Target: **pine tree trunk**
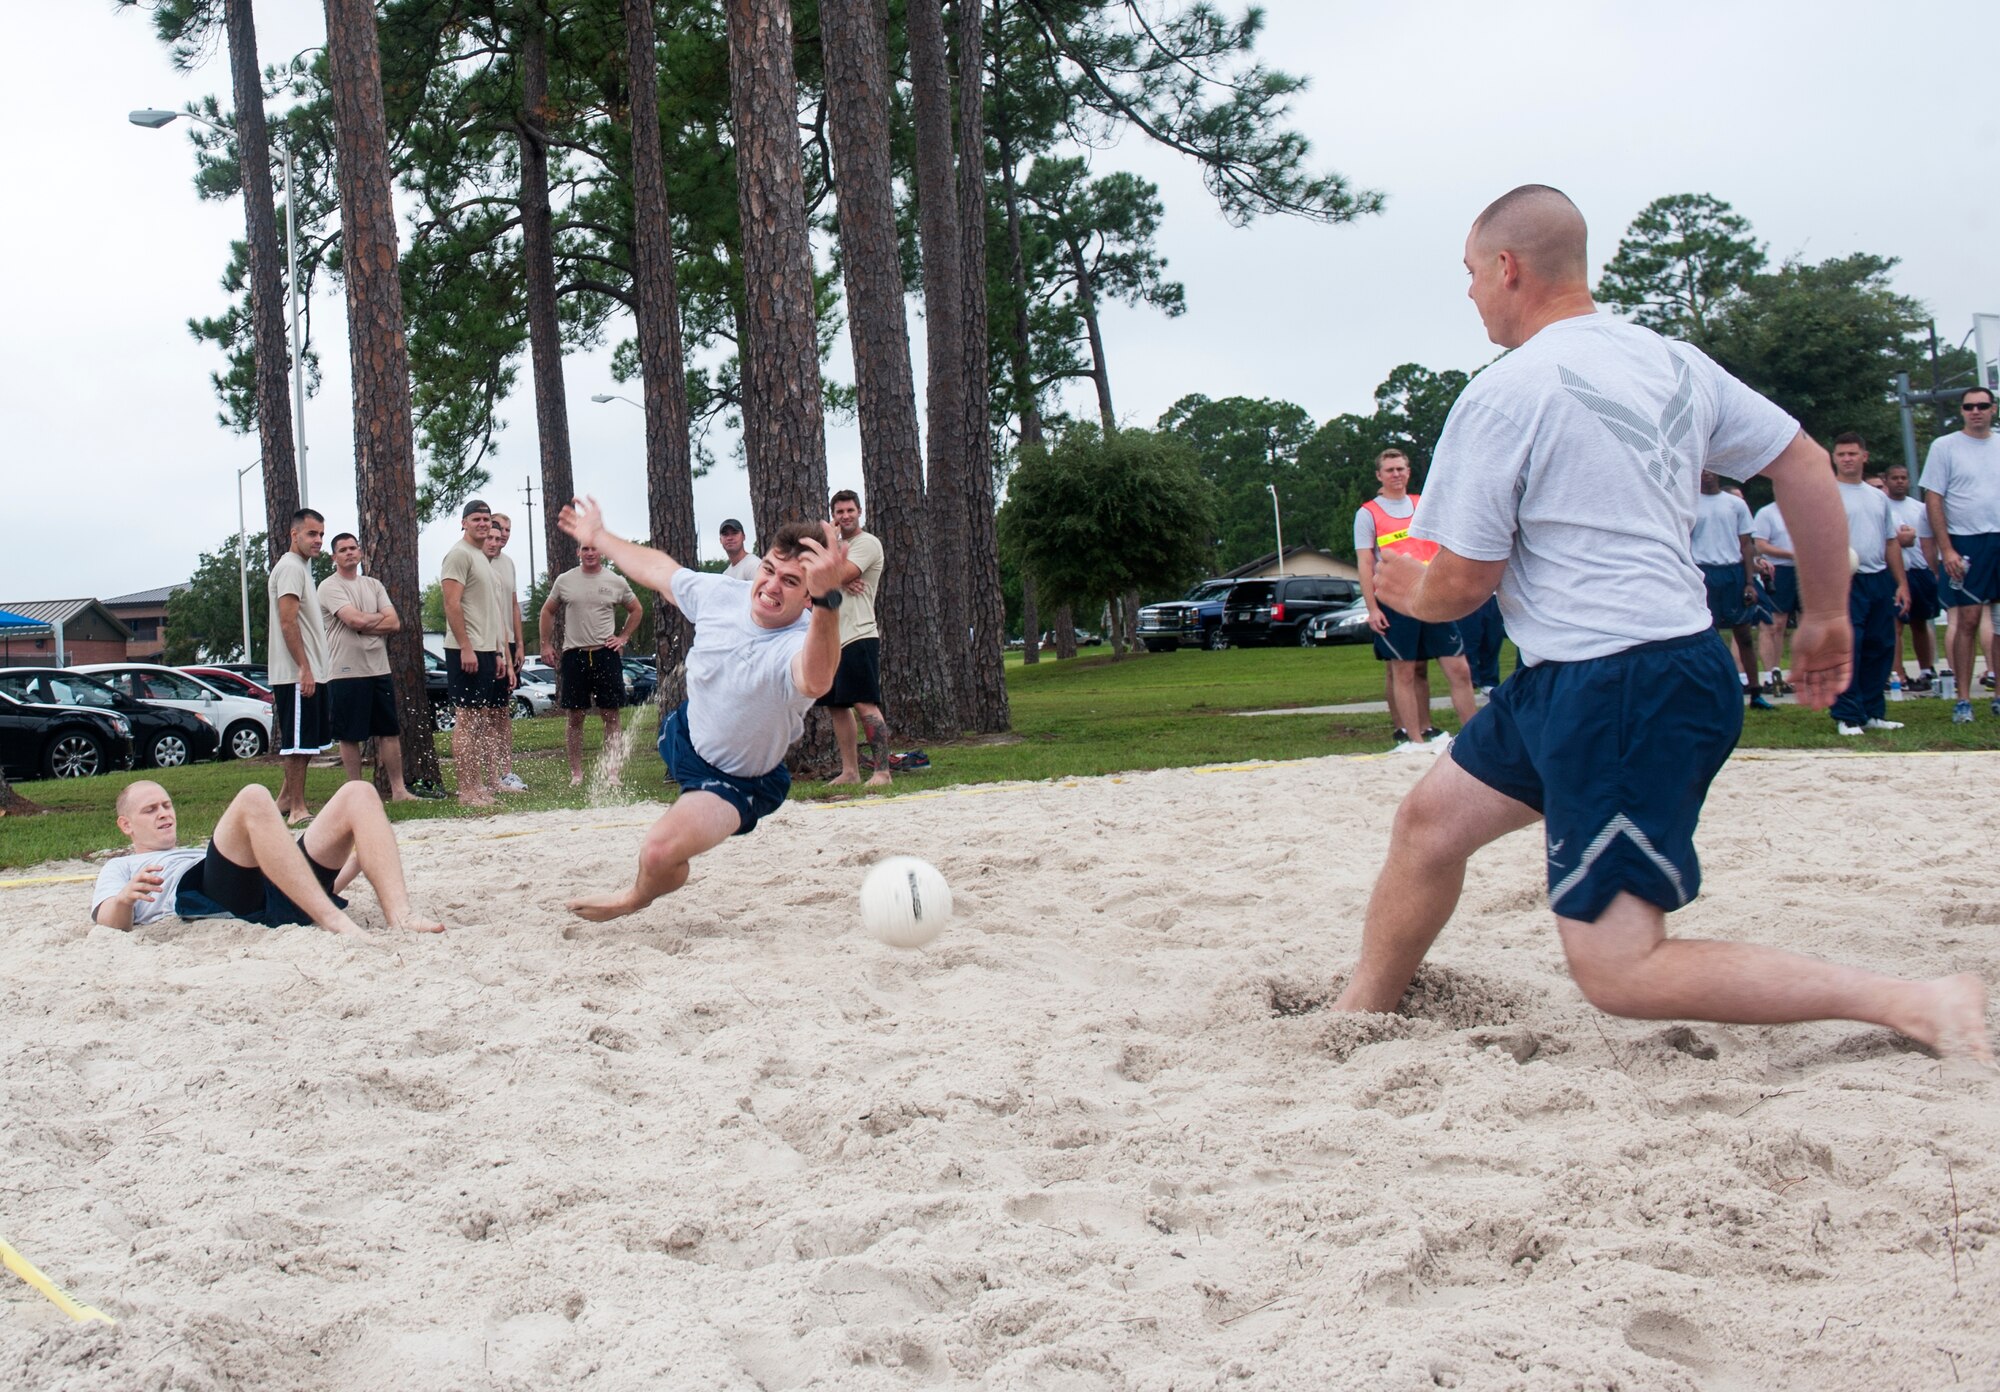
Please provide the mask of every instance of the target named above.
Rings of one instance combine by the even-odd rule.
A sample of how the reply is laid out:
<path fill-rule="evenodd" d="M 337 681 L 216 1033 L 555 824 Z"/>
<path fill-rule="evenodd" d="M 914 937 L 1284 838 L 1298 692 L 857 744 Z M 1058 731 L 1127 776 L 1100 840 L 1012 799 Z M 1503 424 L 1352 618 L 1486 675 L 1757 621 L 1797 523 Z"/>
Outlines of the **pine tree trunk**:
<path fill-rule="evenodd" d="M 1078 647 L 1073 607 L 1065 604 L 1057 611 L 1053 625 L 1056 644 L 1057 660 L 1074 659 L 1078 653 Z"/>
<path fill-rule="evenodd" d="M 631 103 L 632 169 L 634 205 L 633 256 L 636 333 L 643 372 L 649 526 L 651 543 L 692 565 L 698 549 L 692 491 L 689 417 L 671 227 L 660 126 L 655 23 L 651 0 L 623 0 Z M 654 614 L 660 708 L 671 710 L 685 697 L 685 657 L 693 630 L 672 604 L 656 604 Z"/>
<path fill-rule="evenodd" d="M 823 519 L 826 515 L 826 456 L 817 348 L 814 285 L 803 187 L 791 10 L 787 0 L 727 0 L 731 100 L 746 295 L 741 340 L 743 438 L 756 536 L 763 545 L 785 521 Z"/>
<path fill-rule="evenodd" d="M 984 0 L 955 0 L 959 84 L 958 193 L 962 235 L 964 432 L 967 512 L 967 601 L 971 632 L 968 671 L 969 704 L 965 712 L 968 726 L 977 733 L 1000 733 L 1011 726 L 1004 670 L 1005 620 L 998 551 L 990 412 L 983 32 Z"/>
<path fill-rule="evenodd" d="M 374 10 L 371 0 L 325 0 L 328 74 L 334 120 L 342 229 L 343 267 L 350 335 L 359 527 L 372 567 L 405 625 L 387 641 L 402 730 L 406 778 L 438 782 L 440 774 L 424 677 L 410 378 L 398 268 L 397 237 Z"/>
<path fill-rule="evenodd" d="M 299 506 L 285 314 L 284 252 L 279 239 L 272 188 L 270 150 L 251 0 L 225 0 L 224 6 L 246 227 L 257 424 L 259 431 L 266 519 L 267 565 L 274 565 L 288 548 L 292 515 Z"/>
<path fill-rule="evenodd" d="M 1072 241 L 1067 244 L 1076 286 L 1077 304 L 1085 322 L 1091 355 L 1092 377 L 1096 390 L 1102 428 L 1107 436 L 1117 431 L 1117 421 L 1112 401 L 1093 279 L 1079 244 Z"/>
<path fill-rule="evenodd" d="M 578 564 L 576 543 L 558 526 L 561 509 L 575 496 L 558 309 L 546 138 L 549 72 L 547 20 L 536 8 L 524 7 L 525 24 L 521 36 L 521 107 L 518 120 L 523 271 L 544 501 L 545 552 L 550 576 L 558 576 Z"/>
<path fill-rule="evenodd" d="M 1032 574 L 1024 570 L 1022 574 L 1022 612 L 1023 664 L 1037 664 L 1040 659 L 1040 619 L 1037 598 L 1037 588 Z"/>
<path fill-rule="evenodd" d="M 1114 661 L 1122 660 L 1126 652 L 1126 635 L 1124 630 L 1122 604 L 1115 596 L 1103 605 L 1104 625 Z"/>
<path fill-rule="evenodd" d="M 1029 347 L 1030 332 L 1028 310 L 1030 295 L 1024 257 L 1020 203 L 1011 139 L 1003 129 L 998 138 L 1001 158 L 1002 186 L 1008 233 L 1009 278 L 1013 288 L 1013 313 L 1008 345 L 1016 392 L 1015 408 L 1018 418 L 1021 448 L 1039 448 L 1043 443 L 1043 424 L 1039 409 L 1039 394 L 1033 381 Z"/>
<path fill-rule="evenodd" d="M 1115 603 L 1120 610 L 1129 647 L 1134 656 L 1149 656 L 1149 651 L 1139 639 L 1138 628 L 1139 595 L 1136 590 L 1129 590 Z"/>
<path fill-rule="evenodd" d="M 934 577 L 927 562 L 924 481 L 894 199 L 886 16 L 880 0 L 822 0 L 819 11 L 826 71 L 828 117 L 835 164 L 840 242 L 862 438 L 866 526 L 882 541 L 887 558 L 876 608 L 881 633 L 883 695 L 892 730 L 913 743 L 958 737 L 965 726 L 957 713 L 952 665 L 940 639 Z"/>
<path fill-rule="evenodd" d="M 940 0 L 908 0 L 907 13 L 909 56 L 912 76 L 919 242 L 927 349 L 926 431 L 927 493 L 932 565 L 937 587 L 939 624 L 961 715 L 970 715 L 974 706 L 969 643 L 968 446 L 965 436 L 964 263 L 955 172 L 951 87 Z"/>

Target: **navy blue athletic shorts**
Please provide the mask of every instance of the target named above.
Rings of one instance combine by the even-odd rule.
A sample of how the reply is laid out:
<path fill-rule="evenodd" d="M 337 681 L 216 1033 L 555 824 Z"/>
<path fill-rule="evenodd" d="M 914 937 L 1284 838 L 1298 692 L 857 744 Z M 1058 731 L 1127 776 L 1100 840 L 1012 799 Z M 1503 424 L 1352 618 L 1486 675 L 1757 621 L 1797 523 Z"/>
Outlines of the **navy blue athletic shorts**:
<path fill-rule="evenodd" d="M 1693 836 L 1709 785 L 1735 746 L 1744 719 L 1744 704 L 1733 660 L 1713 630 L 1643 645 L 1604 658 L 1522 667 L 1500 686 L 1457 736 L 1448 752 L 1461 768 L 1491 788 L 1537 810 L 1544 817 L 1550 906 L 1563 918 L 1594 923 L 1622 890 L 1670 912 L 1693 900 L 1701 882 Z"/>
<path fill-rule="evenodd" d="M 1790 565 L 1778 565 L 1773 567 L 1773 578 L 1767 587 L 1769 615 L 1759 621 L 1767 624 L 1777 622 L 1780 617 L 1795 618 L 1799 611 L 1797 580 L 1795 567 Z M 1731 567 L 1732 571 L 1741 571 L 1736 567 Z"/>
<path fill-rule="evenodd" d="M 784 803 L 792 780 L 783 764 L 761 776 L 734 776 L 715 768 L 698 754 L 691 742 L 685 701 L 663 721 L 657 747 L 670 775 L 684 793 L 695 791 L 711 793 L 727 801 L 738 810 L 742 822 L 735 835 L 749 834 L 763 816 L 769 815 Z"/>
<path fill-rule="evenodd" d="M 1743 566 L 1737 564 L 1725 566 L 1702 565 L 1709 611 L 1714 624 L 1720 628 L 1731 628 L 1756 621 L 1758 606 L 1745 604 L 1743 594 L 1745 583 Z"/>
<path fill-rule="evenodd" d="M 1906 571 L 1911 606 L 1903 619 L 1905 623 L 1925 623 L 1934 621 L 1942 612 L 1937 576 L 1927 567 L 1909 566 Z"/>
<path fill-rule="evenodd" d="M 1374 654 L 1382 661 L 1416 661 L 1465 655 L 1465 646 L 1456 622 L 1439 623 L 1423 622 L 1394 610 L 1385 605 L 1379 605 L 1389 620 L 1388 631 L 1374 636 Z"/>
<path fill-rule="evenodd" d="M 1986 605 L 2000 599 L 2000 534 L 1950 535 L 1952 545 L 1966 561 L 1968 568 L 1963 582 L 1953 583 L 1947 574 L 1938 577 L 1940 603 L 1946 608 Z"/>

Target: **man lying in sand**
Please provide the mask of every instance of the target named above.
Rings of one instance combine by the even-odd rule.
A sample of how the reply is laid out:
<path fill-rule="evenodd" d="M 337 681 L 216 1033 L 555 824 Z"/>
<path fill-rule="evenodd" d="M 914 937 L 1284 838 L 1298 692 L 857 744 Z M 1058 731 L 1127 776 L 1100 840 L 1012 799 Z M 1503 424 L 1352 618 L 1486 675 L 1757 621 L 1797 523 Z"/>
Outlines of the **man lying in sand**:
<path fill-rule="evenodd" d="M 1376 592 L 1395 609 L 1429 623 L 1459 619 L 1495 592 L 1524 661 L 1403 801 L 1365 919 L 1360 960 L 1335 1006 L 1353 1011 L 1392 1012 L 1456 906 L 1470 855 L 1510 831 L 1544 822 L 1549 892 L 1571 972 L 1588 1000 L 1614 1015 L 1758 1024 L 1841 1018 L 1888 1026 L 1940 1052 L 1988 1062 L 1984 985 L 1971 974 L 1913 982 L 1752 945 L 1667 938 L 1665 914 L 1693 900 L 1700 883 L 1693 837 L 1704 795 L 1741 733 L 1743 707 L 1733 662 L 1713 633 L 1690 542 L 1700 472 L 1769 479 L 1792 536 L 1803 614 L 1795 639 L 1795 684 L 1800 704 L 1825 709 L 1848 683 L 1847 522 L 1826 455 L 1790 418 L 1692 348 L 1597 312 L 1588 290 L 1585 222 L 1569 199 L 1552 188 L 1528 184 L 1484 210 L 1466 240 L 1469 293 L 1493 341 L 1512 352 L 1473 381 L 1450 412 L 1411 531 L 1441 548 L 1429 565 L 1389 553 L 1377 564 Z"/>
<path fill-rule="evenodd" d="M 418 932 L 440 932 L 444 924 L 417 914 L 411 908 L 393 832 L 372 785 L 348 781 L 329 800 L 304 834 L 295 840 L 267 789 L 258 784 L 242 788 L 222 815 L 205 850 L 178 847 L 176 813 L 170 795 L 159 783 L 141 780 L 124 787 L 116 803 L 118 828 L 131 840 L 132 852 L 106 862 L 92 892 L 92 918 L 99 924 L 121 929 L 153 923 L 173 913 L 187 918 L 226 915 L 269 927 L 310 923 L 338 934 L 370 936 L 344 913 L 345 901 L 335 897 L 358 873 L 367 876 L 391 926 Z"/>
<path fill-rule="evenodd" d="M 658 749 L 681 793 L 647 834 L 633 885 L 622 893 L 578 898 L 567 906 L 580 917 L 600 921 L 633 913 L 687 882 L 690 860 L 733 836 L 746 834 L 785 800 L 791 781 L 782 759 L 802 732 L 805 713 L 833 684 L 840 660 L 839 609 L 846 550 L 831 524 L 790 523 L 780 528 L 751 581 L 693 571 L 662 552 L 624 540 L 606 530 L 595 499 L 576 499 L 562 511 L 559 526 L 582 547 L 593 546 L 633 582 L 648 585 L 677 606 L 696 628 L 686 664 L 687 699 L 663 722 Z"/>

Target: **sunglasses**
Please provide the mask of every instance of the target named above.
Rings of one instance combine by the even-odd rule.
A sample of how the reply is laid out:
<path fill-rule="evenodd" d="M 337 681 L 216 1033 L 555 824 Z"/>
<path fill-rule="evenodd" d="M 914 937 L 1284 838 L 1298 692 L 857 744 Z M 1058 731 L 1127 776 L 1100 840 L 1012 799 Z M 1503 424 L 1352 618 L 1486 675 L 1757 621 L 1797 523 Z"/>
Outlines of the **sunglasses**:
<path fill-rule="evenodd" d="M 1962 403 L 1960 411 L 1989 411 L 1994 409 L 1994 403 L 1990 401 L 1982 403 Z"/>

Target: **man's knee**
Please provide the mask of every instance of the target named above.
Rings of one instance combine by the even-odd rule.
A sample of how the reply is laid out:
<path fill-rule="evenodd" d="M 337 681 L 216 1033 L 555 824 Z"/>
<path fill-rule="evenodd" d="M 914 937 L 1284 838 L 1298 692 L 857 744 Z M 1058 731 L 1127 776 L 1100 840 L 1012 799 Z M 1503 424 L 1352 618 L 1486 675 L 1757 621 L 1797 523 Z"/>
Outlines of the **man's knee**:
<path fill-rule="evenodd" d="M 230 810 L 254 814 L 264 809 L 276 813 L 275 799 L 269 789 L 261 784 L 253 783 L 241 788 L 232 799 Z"/>
<path fill-rule="evenodd" d="M 1561 939 L 1571 976 L 1588 1002 L 1607 1014 L 1639 1018 L 1647 1016 L 1643 975 L 1647 958 L 1663 938 L 1663 922 L 1656 932 L 1637 931 L 1641 925 L 1620 922 L 1624 916 L 1616 911 L 1629 898 L 1625 895 L 1596 923 L 1560 919 Z"/>
<path fill-rule="evenodd" d="M 337 806 L 351 813 L 365 810 L 371 806 L 379 812 L 382 806 L 380 797 L 370 781 L 350 780 L 342 785 L 328 802 L 327 807 L 331 809 Z"/>

